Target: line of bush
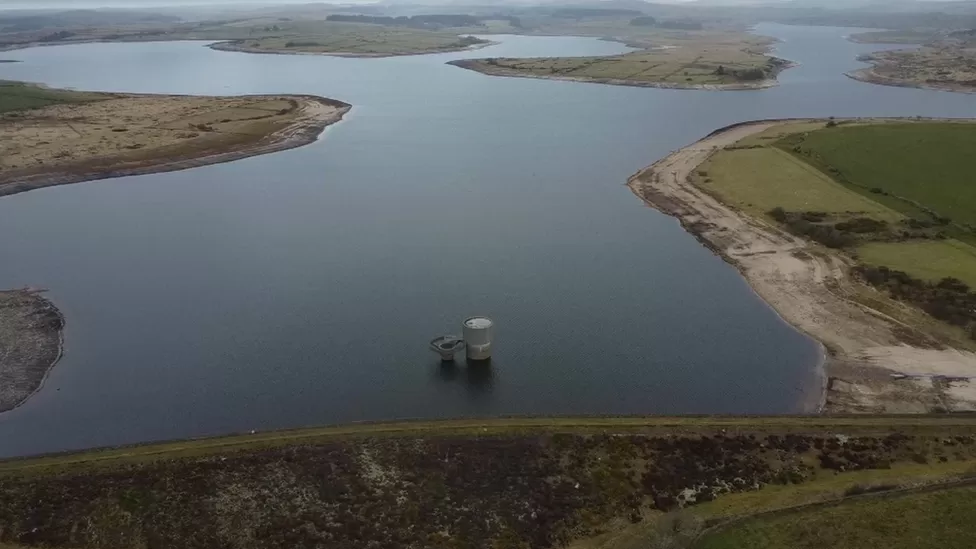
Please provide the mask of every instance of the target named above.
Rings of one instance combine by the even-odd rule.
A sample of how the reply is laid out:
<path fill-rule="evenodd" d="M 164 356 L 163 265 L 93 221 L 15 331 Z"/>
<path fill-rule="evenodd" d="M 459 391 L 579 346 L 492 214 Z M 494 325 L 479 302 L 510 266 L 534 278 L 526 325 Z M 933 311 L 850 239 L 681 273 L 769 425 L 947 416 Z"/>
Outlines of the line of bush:
<path fill-rule="evenodd" d="M 867 283 L 877 288 L 886 290 L 892 298 L 917 305 L 931 316 L 954 325 L 967 328 L 972 338 L 976 339 L 976 296 L 965 282 L 952 277 L 946 277 L 937 282 L 931 282 L 915 278 L 902 271 L 896 270 L 883 266 L 872 266 L 862 265 L 854 268 L 854 272 Z"/>

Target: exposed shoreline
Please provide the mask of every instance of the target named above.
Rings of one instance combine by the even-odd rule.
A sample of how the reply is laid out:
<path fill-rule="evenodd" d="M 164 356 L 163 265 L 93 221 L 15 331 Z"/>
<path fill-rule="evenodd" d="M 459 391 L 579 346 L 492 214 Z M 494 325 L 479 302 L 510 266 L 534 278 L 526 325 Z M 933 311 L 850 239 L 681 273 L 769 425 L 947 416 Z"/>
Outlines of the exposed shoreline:
<path fill-rule="evenodd" d="M 344 52 L 327 52 L 272 50 L 266 50 L 258 48 L 251 48 L 241 44 L 246 40 L 224 40 L 207 45 L 212 50 L 256 54 L 279 55 L 305 55 L 326 56 L 350 58 L 382 58 L 426 55 L 472 51 L 498 44 L 498 42 L 490 41 L 463 47 L 433 51 L 400 53 L 366 53 Z"/>
<path fill-rule="evenodd" d="M 229 145 L 225 150 L 200 150 L 169 155 L 161 151 L 161 156 L 135 161 L 121 159 L 116 163 L 102 163 L 96 166 L 85 166 L 83 157 L 78 165 L 56 166 L 38 173 L 22 174 L 15 170 L 7 173 L 0 173 L 0 197 L 40 188 L 103 179 L 175 171 L 226 162 L 300 147 L 316 141 L 325 128 L 340 121 L 351 108 L 349 104 L 337 100 L 308 95 L 287 95 L 300 103 L 300 114 L 291 124 L 262 137 L 251 143 Z M 118 97 L 136 97 L 131 94 L 112 94 Z M 183 97 L 179 96 L 138 96 L 143 97 Z M 244 96 L 249 97 L 273 97 L 269 96 Z"/>
<path fill-rule="evenodd" d="M 875 71 L 875 66 L 874 66 L 843 73 L 849 78 L 866 83 L 896 87 L 924 89 L 957 93 L 976 94 L 976 88 L 969 86 L 965 86 L 947 83 L 945 84 L 934 84 L 923 82 L 917 82 L 898 79 L 881 75 Z M 877 64 L 871 60 L 867 59 L 858 59 L 865 62 Z"/>
<path fill-rule="evenodd" d="M 816 366 L 818 394 L 809 394 L 801 405 L 810 412 L 927 412 L 922 402 L 934 396 L 916 386 L 885 387 L 886 392 L 877 396 L 876 402 L 866 397 L 866 386 L 847 379 L 866 380 L 878 385 L 892 385 L 892 374 L 900 372 L 923 372 L 938 368 L 976 367 L 976 355 L 964 351 L 915 347 L 902 343 L 896 332 L 904 327 L 899 321 L 846 297 L 844 289 L 856 283 L 848 275 L 851 259 L 799 238 L 726 205 L 691 182 L 688 177 L 716 151 L 787 120 L 748 122 L 725 127 L 638 172 L 628 180 L 629 188 L 648 205 L 677 219 L 685 229 L 712 251 L 737 268 L 756 293 L 786 321 L 821 344 L 825 349 L 824 360 Z M 941 403 L 952 409 L 950 399 L 941 394 Z"/>
<path fill-rule="evenodd" d="M 450 65 L 492 76 L 542 79 L 624 86 L 666 89 L 716 91 L 743 91 L 767 89 L 780 85 L 777 76 L 781 72 L 798 65 L 788 60 L 773 77 L 754 82 L 746 82 L 727 84 L 685 84 L 681 83 L 641 81 L 622 79 L 582 77 L 531 74 L 520 71 L 484 64 L 484 59 L 463 59 L 446 62 Z"/>
<path fill-rule="evenodd" d="M 42 388 L 50 373 L 63 355 L 63 329 L 65 322 L 63 314 L 51 301 L 41 296 L 39 291 L 30 289 L 0 291 L 0 341 L 3 351 L 0 362 L 0 414 L 19 407 Z"/>

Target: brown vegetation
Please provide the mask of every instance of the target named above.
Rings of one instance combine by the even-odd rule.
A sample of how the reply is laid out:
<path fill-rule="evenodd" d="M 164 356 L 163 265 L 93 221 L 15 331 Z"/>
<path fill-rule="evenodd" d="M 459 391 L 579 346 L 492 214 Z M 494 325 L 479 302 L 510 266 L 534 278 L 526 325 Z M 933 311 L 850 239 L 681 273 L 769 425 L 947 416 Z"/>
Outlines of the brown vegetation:
<path fill-rule="evenodd" d="M 889 434 L 888 427 L 851 424 L 844 435 L 765 426 L 760 422 L 728 431 L 702 423 L 700 428 L 652 433 L 609 427 L 601 433 L 561 432 L 554 426 L 535 432 L 497 432 L 459 436 L 440 433 L 334 438 L 183 456 L 136 448 L 107 461 L 92 453 L 92 460 L 66 466 L 67 460 L 10 462 L 0 477 L 0 542 L 26 546 L 119 549 L 135 547 L 289 547 L 321 545 L 338 548 L 546 548 L 604 533 L 615 518 L 632 524 L 657 519 L 655 513 L 708 502 L 727 494 L 761 490 L 770 485 L 801 485 L 841 473 L 927 462 L 970 460 L 976 457 L 976 441 L 972 424 L 935 427 L 926 434 Z"/>
<path fill-rule="evenodd" d="M 58 103 L 41 108 L 13 110 L 0 114 L 0 195 L 11 194 L 40 187 L 103 178 L 173 170 L 226 161 L 304 145 L 314 140 L 326 126 L 339 120 L 350 107 L 340 101 L 308 96 L 195 97 L 190 96 L 85 94 L 85 102 Z"/>

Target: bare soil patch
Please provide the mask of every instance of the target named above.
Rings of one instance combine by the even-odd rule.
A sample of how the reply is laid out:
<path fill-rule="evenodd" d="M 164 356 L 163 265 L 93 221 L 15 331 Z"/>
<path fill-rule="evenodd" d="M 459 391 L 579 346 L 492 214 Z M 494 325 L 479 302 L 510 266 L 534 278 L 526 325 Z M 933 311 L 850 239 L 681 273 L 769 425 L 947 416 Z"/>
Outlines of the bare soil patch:
<path fill-rule="evenodd" d="M 325 127 L 341 119 L 351 106 L 338 101 L 312 96 L 269 96 L 211 97 L 104 94 L 101 100 L 77 104 L 64 104 L 0 115 L 0 196 L 47 186 L 97 179 L 175 170 L 228 161 L 300 146 L 314 141 Z"/>

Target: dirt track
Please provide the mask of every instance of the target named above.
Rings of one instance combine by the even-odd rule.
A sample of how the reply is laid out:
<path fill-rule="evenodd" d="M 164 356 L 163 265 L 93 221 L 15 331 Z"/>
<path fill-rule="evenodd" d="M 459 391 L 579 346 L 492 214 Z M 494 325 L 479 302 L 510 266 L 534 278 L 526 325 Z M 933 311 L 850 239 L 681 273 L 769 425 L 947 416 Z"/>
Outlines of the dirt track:
<path fill-rule="evenodd" d="M 902 343 L 896 331 L 907 328 L 896 320 L 844 297 L 844 288 L 856 283 L 848 277 L 849 260 L 730 208 L 692 184 L 688 176 L 715 151 L 777 124 L 771 121 L 732 126 L 672 154 L 631 177 L 628 184 L 632 191 L 649 205 L 676 218 L 704 244 L 739 269 L 757 293 L 788 322 L 825 345 L 826 355 L 821 391 L 813 391 L 804 406 L 811 411 L 886 412 L 923 412 L 935 409 L 966 410 L 976 409 L 976 393 L 968 380 L 943 381 L 938 376 L 963 377 L 976 376 L 976 356 L 971 352 L 913 347 Z M 892 373 L 926 374 L 918 379 L 893 380 Z"/>

